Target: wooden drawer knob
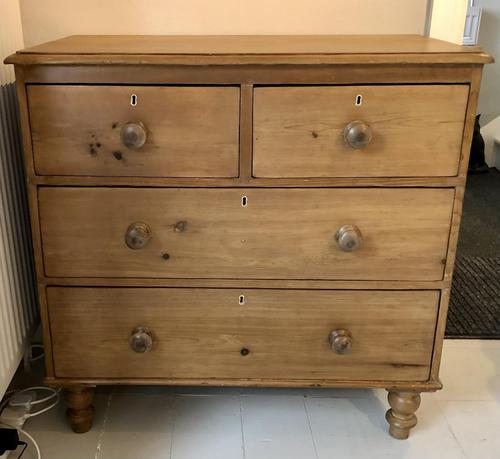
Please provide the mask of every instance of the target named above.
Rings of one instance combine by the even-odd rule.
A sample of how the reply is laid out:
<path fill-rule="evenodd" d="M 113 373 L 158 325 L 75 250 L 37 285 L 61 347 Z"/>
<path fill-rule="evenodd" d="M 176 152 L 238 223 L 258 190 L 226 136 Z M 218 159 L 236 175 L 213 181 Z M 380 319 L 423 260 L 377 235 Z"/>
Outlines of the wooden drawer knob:
<path fill-rule="evenodd" d="M 124 146 L 130 149 L 136 150 L 142 148 L 146 142 L 147 138 L 147 132 L 146 128 L 142 122 L 139 121 L 135 122 L 128 122 L 123 125 L 120 132 L 121 140 Z"/>
<path fill-rule="evenodd" d="M 143 353 L 147 352 L 151 350 L 153 346 L 153 336 L 150 330 L 146 327 L 139 326 L 133 330 L 129 340 L 129 343 L 132 350 L 137 353 Z"/>
<path fill-rule="evenodd" d="M 371 142 L 372 138 L 372 130 L 370 126 L 364 122 L 359 120 L 348 123 L 344 130 L 344 139 L 347 145 L 354 149 L 361 149 L 367 146 Z"/>
<path fill-rule="evenodd" d="M 151 238 L 151 228 L 146 223 L 142 222 L 134 222 L 128 226 L 125 236 L 125 241 L 128 247 L 135 250 L 141 249 L 146 246 Z"/>
<path fill-rule="evenodd" d="M 344 225 L 337 230 L 335 234 L 335 239 L 339 247 L 344 251 L 348 252 L 355 251 L 360 249 L 363 243 L 363 238 L 361 232 L 357 226 L 353 225 Z"/>
<path fill-rule="evenodd" d="M 335 353 L 343 355 L 351 352 L 353 340 L 352 334 L 348 330 L 344 329 L 338 329 L 332 331 L 329 336 L 330 347 Z"/>

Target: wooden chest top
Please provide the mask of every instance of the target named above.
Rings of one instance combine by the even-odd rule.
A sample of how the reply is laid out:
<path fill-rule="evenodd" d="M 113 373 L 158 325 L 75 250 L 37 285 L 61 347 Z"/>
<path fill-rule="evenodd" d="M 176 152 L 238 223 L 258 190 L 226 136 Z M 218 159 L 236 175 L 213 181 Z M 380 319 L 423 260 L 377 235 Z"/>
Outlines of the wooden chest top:
<path fill-rule="evenodd" d="M 491 58 L 478 47 L 470 46 L 466 47 L 418 35 L 365 35 L 265 36 L 142 36 L 126 35 L 116 36 L 106 35 L 84 36 L 76 35 L 25 49 L 7 59 L 5 63 L 24 64 L 49 64 L 72 63 L 113 64 L 113 63 L 204 64 L 295 63 L 325 64 L 370 63 L 390 63 L 394 64 L 421 63 L 475 63 L 482 64 L 491 62 Z"/>

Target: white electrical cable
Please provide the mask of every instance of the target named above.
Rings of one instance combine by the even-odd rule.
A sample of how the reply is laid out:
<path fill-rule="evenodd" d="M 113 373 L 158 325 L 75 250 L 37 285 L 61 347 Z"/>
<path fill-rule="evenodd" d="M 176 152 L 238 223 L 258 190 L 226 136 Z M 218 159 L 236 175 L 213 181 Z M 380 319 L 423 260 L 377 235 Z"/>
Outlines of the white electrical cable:
<path fill-rule="evenodd" d="M 59 401 L 59 393 L 60 389 L 55 389 L 50 387 L 42 386 L 35 386 L 20 390 L 14 395 L 18 395 L 30 391 L 39 391 L 43 390 L 48 391 L 52 394 L 51 395 L 31 402 L 31 405 L 35 405 L 38 404 L 43 403 L 56 397 Z M 12 403 L 12 406 L 19 406 L 25 403 Z"/>
<path fill-rule="evenodd" d="M 30 439 L 37 452 L 37 459 L 42 459 L 42 457 L 40 449 L 38 444 L 34 438 L 28 433 L 24 430 L 10 425 L 4 422 L 1 422 L 1 424 L 14 429 L 26 436 L 29 440 Z"/>
<path fill-rule="evenodd" d="M 55 398 L 54 402 L 48 406 L 37 411 L 26 415 L 26 419 L 32 417 L 37 416 L 46 412 L 55 407 L 59 403 L 60 399 L 60 389 L 55 389 L 50 387 L 42 386 L 33 386 L 17 391 L 9 391 L 10 393 L 14 392 L 14 394 L 7 398 L 0 405 L 0 415 L 5 406 L 9 405 L 12 406 L 23 406 L 27 403 L 23 402 L 10 402 L 17 395 L 31 391 L 37 391 L 44 390 L 52 393 L 48 396 L 31 402 L 30 404 L 31 406 L 43 403 Z"/>
<path fill-rule="evenodd" d="M 60 400 L 59 391 L 56 391 L 55 396 L 56 396 L 56 400 L 50 405 L 42 409 L 32 413 L 27 414 L 26 418 L 37 416 L 48 411 L 54 407 L 58 404 Z M 32 405 L 34 404 L 33 402 Z"/>
<path fill-rule="evenodd" d="M 44 345 L 42 344 L 31 344 L 31 349 L 35 348 L 39 348 L 44 349 Z"/>
<path fill-rule="evenodd" d="M 30 355 L 29 357 L 30 363 L 34 362 L 43 358 L 44 358 L 45 354 L 43 351 L 37 356 L 35 358 L 33 355 L 33 349 L 38 348 L 44 350 L 44 346 L 41 344 L 32 344 L 30 347 Z"/>
<path fill-rule="evenodd" d="M 13 394 L 17 391 L 15 390 L 9 390 L 4 394 L 5 400 L 1 403 L 0 404 L 0 414 L 5 406 L 6 406 L 12 397 L 8 397 L 8 395 Z"/>
<path fill-rule="evenodd" d="M 0 405 L 0 414 L 1 414 L 3 410 L 10 400 L 10 398 L 8 398 L 5 400 Z"/>
<path fill-rule="evenodd" d="M 37 454 L 37 459 L 42 459 L 41 451 L 39 446 L 35 439 L 28 433 L 22 429 L 16 429 L 24 435 L 31 440 L 32 443 L 36 450 Z"/>
<path fill-rule="evenodd" d="M 46 389 L 53 393 L 52 394 L 44 398 L 38 400 L 38 399 L 33 402 L 32 401 L 32 405 L 40 404 L 55 398 L 59 401 L 59 395 L 60 389 L 56 389 L 47 387 L 44 389 Z M 40 391 L 41 387 L 37 389 L 38 391 L 39 389 Z"/>
<path fill-rule="evenodd" d="M 9 390 L 4 394 L 5 400 L 0 405 L 0 415 L 3 410 L 16 395 L 30 391 L 49 391 L 50 395 L 34 401 L 30 405 L 35 405 L 43 403 L 55 398 L 54 402 L 48 406 L 38 411 L 28 414 L 26 418 L 37 416 L 48 411 L 57 405 L 60 400 L 60 389 L 56 389 L 44 386 L 36 386 L 16 391 L 18 390 Z M 29 433 L 22 429 L 0 421 L 0 424 L 15 429 L 29 439 L 35 448 L 37 453 L 37 459 L 42 459 L 41 451 L 39 446 L 35 439 Z M 35 344 L 30 347 L 30 353 L 29 360 L 32 362 L 40 359 L 44 357 L 43 351 L 39 356 L 33 357 L 33 348 L 43 348 L 43 345 Z M 12 406 L 20 406 L 25 405 L 22 403 L 13 403 Z"/>

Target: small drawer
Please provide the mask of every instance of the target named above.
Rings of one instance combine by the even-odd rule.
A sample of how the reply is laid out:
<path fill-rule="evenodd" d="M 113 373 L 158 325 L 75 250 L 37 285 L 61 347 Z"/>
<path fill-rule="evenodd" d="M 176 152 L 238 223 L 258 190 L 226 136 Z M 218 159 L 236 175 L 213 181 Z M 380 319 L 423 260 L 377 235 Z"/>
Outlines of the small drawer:
<path fill-rule="evenodd" d="M 428 379 L 438 307 L 439 291 L 335 291 L 154 288 L 71 288 L 49 287 L 47 291 L 51 333 L 56 376 L 64 378 L 102 378 L 263 379 L 424 381 Z"/>
<path fill-rule="evenodd" d="M 234 177 L 238 175 L 239 135 L 239 88 L 231 87 L 124 86 L 95 86 L 37 85 L 28 87 L 28 99 L 35 170 L 40 175 L 101 176 L 176 177 Z"/>
<path fill-rule="evenodd" d="M 271 87 L 257 87 L 254 92 L 254 154 L 253 173 L 255 177 L 271 178 L 288 177 L 373 177 L 452 176 L 457 175 L 469 86 L 464 85 L 380 85 L 376 86 Z"/>
<path fill-rule="evenodd" d="M 44 187 L 39 189 L 39 207 L 45 271 L 48 277 L 222 278 L 273 279 L 418 280 L 441 280 L 443 275 L 453 206 L 454 189 L 288 189 L 98 188 Z"/>

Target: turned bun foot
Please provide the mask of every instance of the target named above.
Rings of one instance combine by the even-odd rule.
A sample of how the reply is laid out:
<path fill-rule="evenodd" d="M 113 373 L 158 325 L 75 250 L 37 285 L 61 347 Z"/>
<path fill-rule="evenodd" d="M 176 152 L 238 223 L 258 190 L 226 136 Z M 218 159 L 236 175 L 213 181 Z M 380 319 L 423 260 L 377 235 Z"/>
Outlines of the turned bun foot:
<path fill-rule="evenodd" d="M 66 415 L 69 423 L 72 429 L 75 433 L 83 433 L 87 432 L 91 429 L 95 410 L 92 405 L 93 393 L 93 388 L 83 387 L 69 387 L 64 390 L 64 397 L 67 407 Z"/>
<path fill-rule="evenodd" d="M 391 436 L 397 439 L 407 439 L 411 428 L 415 427 L 417 423 L 417 418 L 415 413 L 420 404 L 420 394 L 413 392 L 389 391 L 388 400 L 391 407 L 386 413 L 386 419 L 389 424 L 389 432 Z"/>

